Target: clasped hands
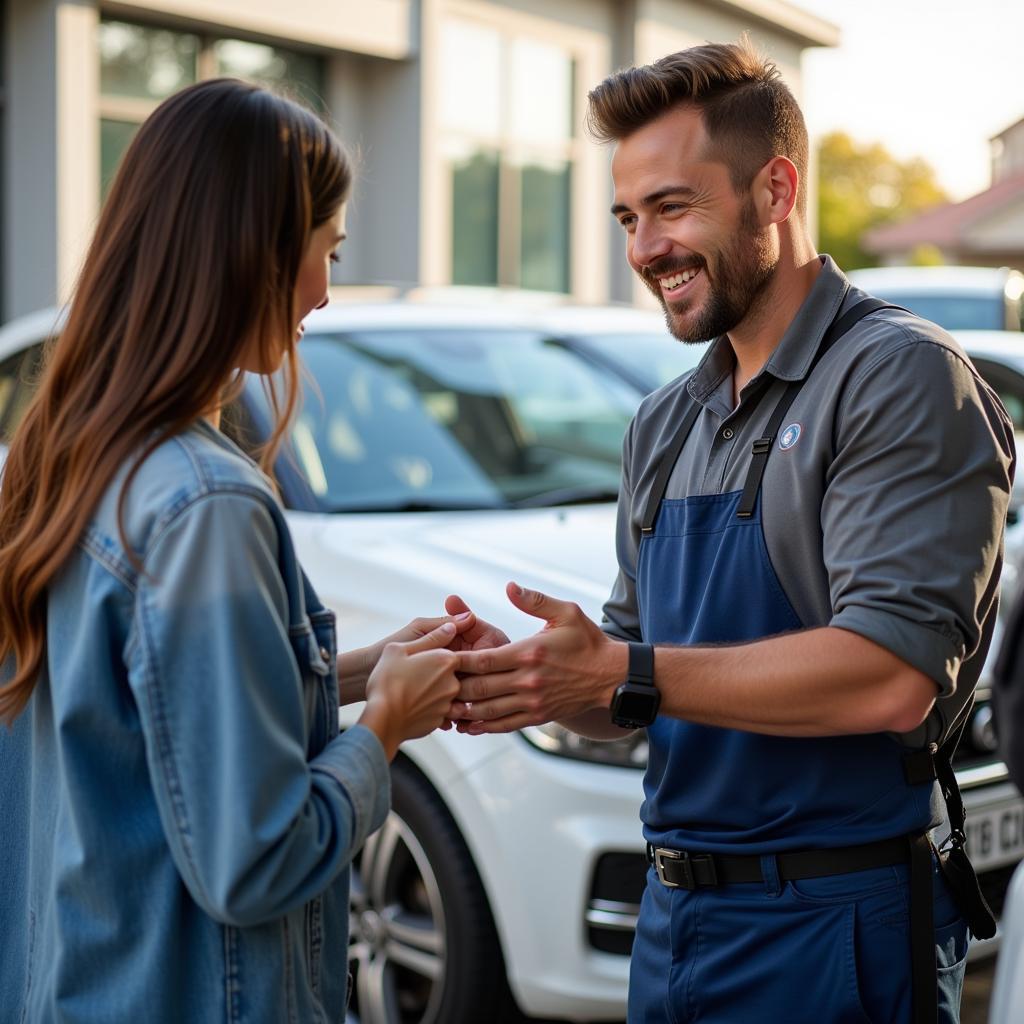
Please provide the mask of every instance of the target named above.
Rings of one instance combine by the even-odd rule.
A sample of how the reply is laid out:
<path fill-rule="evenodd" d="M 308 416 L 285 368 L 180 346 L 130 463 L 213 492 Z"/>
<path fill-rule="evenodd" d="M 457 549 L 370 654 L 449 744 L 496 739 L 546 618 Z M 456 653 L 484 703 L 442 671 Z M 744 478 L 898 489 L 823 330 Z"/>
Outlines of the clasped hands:
<path fill-rule="evenodd" d="M 460 732 L 473 735 L 508 732 L 551 721 L 571 719 L 599 707 L 607 710 L 616 687 L 626 676 L 626 645 L 608 637 L 575 605 L 510 583 L 505 590 L 510 601 L 519 610 L 545 622 L 539 633 L 513 643 L 497 628 L 476 618 L 459 596 L 450 596 L 445 603 L 446 612 L 455 618 L 457 626 L 467 623 L 449 647 L 458 654 L 457 674 L 462 687 L 447 716 Z"/>

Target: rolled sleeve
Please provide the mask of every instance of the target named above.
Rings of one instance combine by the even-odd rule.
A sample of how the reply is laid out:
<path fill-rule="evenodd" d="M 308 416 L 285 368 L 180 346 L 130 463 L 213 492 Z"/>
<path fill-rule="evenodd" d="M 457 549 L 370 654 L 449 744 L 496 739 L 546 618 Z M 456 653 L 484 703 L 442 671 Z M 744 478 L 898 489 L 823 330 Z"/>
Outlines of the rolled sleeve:
<path fill-rule="evenodd" d="M 130 683 L 139 709 L 152 784 L 164 831 L 179 873 L 196 902 L 215 919 L 238 925 L 260 924 L 295 909 L 322 892 L 347 865 L 367 834 L 384 820 L 388 799 L 387 763 L 375 737 L 364 728 L 349 730 L 310 757 L 309 687 L 289 635 L 288 598 L 279 562 L 281 543 L 276 523 L 262 495 L 219 492 L 202 496 L 180 511 L 150 544 L 136 594 L 134 635 L 126 652 Z"/>
<path fill-rule="evenodd" d="M 1013 433 L 1001 404 L 957 350 L 907 334 L 905 344 L 893 346 L 862 369 L 849 385 L 837 418 L 835 458 L 828 472 L 822 511 L 823 550 L 833 609 L 831 625 L 858 633 L 882 646 L 935 681 L 942 695 L 954 691 L 961 664 L 977 650 L 997 592 L 1004 528 L 1013 469 Z"/>

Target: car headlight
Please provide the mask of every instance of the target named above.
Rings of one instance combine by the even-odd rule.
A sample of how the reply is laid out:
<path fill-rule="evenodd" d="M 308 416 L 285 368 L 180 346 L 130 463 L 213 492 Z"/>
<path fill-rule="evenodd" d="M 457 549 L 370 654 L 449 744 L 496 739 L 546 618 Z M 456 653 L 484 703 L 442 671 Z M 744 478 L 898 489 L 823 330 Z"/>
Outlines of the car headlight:
<path fill-rule="evenodd" d="M 645 731 L 639 730 L 621 739 L 602 741 L 585 738 L 555 723 L 549 723 L 544 725 L 527 727 L 521 730 L 523 737 L 533 746 L 547 753 L 579 760 L 639 769 L 646 768 L 648 757 L 648 743 Z"/>

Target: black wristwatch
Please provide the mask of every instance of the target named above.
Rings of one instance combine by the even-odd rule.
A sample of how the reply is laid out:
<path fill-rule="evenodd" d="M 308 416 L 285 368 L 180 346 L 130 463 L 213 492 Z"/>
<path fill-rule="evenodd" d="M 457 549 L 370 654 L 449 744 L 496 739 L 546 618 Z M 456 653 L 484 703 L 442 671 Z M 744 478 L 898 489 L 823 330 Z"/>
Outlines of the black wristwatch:
<path fill-rule="evenodd" d="M 630 642 L 628 646 L 628 678 L 616 689 L 611 705 L 611 719 L 614 724 L 623 728 L 634 729 L 648 726 L 654 722 L 660 705 L 660 694 L 654 683 L 654 647 L 650 644 Z"/>

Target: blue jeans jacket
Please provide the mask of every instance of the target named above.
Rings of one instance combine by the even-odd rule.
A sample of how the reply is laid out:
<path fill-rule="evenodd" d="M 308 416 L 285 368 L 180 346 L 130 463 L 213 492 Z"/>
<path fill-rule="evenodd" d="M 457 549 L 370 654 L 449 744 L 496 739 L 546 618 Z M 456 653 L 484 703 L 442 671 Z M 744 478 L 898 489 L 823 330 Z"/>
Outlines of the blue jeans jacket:
<path fill-rule="evenodd" d="M 345 1016 L 348 864 L 368 834 L 383 823 L 389 804 L 388 765 L 375 735 L 359 725 L 338 736 L 334 617 L 319 604 L 298 564 L 278 502 L 258 468 L 205 422 L 158 448 L 131 484 L 125 506 L 126 536 L 146 570 L 140 575 L 127 556 L 117 529 L 117 500 L 124 474 L 111 485 L 77 548 L 49 589 L 47 667 L 14 730 L 0 729 L 0 1023 L 19 1022 L 337 1022 Z"/>

